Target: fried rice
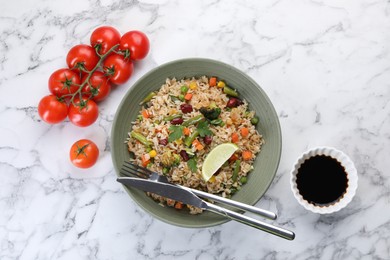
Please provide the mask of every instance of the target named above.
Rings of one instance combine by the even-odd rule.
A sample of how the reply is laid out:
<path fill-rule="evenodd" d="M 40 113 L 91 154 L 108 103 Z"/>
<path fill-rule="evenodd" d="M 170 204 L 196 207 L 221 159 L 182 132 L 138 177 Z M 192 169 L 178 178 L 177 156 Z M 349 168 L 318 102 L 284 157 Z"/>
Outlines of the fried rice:
<path fill-rule="evenodd" d="M 259 152 L 264 141 L 261 134 L 257 131 L 254 124 L 255 112 L 248 109 L 248 104 L 245 100 L 236 98 L 240 102 L 232 107 L 227 105 L 231 97 L 224 93 L 224 87 L 226 83 L 221 80 L 214 84 L 209 84 L 211 78 L 204 77 L 178 80 L 174 78 L 166 80 L 160 89 L 151 94 L 141 109 L 137 118 L 132 124 L 132 128 L 127 143 L 129 151 L 134 154 L 133 163 L 142 165 L 160 174 L 164 174 L 170 182 L 230 198 L 241 186 L 247 182 L 247 176 L 252 169 L 253 161 Z M 218 144 L 235 142 L 239 149 L 207 182 L 202 179 L 202 165 L 208 153 Z M 192 214 L 202 213 L 202 210 L 173 200 L 164 198 L 155 194 L 148 194 L 162 205 L 167 205 L 180 209 L 186 206 Z M 204 117 L 204 109 L 219 109 L 220 113 L 216 119 L 211 120 Z M 131 133 L 135 133 L 148 141 L 147 145 L 136 138 Z M 250 151 L 251 158 L 243 158 L 242 151 Z M 197 123 L 189 125 L 185 124 L 195 118 L 201 118 Z M 183 110 L 183 104 L 191 105 L 192 111 Z M 194 133 L 205 129 L 193 140 L 189 140 Z M 238 175 L 234 176 L 234 166 L 239 165 Z M 199 122 L 203 122 L 201 125 L 204 129 L 199 129 Z M 246 132 L 243 136 L 242 128 L 246 128 Z"/>

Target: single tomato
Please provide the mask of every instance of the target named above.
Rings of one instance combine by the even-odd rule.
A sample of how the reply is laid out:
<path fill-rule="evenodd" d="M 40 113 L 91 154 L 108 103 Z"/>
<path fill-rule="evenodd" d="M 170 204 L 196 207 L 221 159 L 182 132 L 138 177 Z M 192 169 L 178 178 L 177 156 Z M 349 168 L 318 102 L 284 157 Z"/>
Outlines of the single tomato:
<path fill-rule="evenodd" d="M 99 112 L 98 111 L 98 105 L 92 100 L 86 99 L 88 98 L 83 97 L 81 100 L 77 98 L 71 103 L 70 104 L 68 112 L 68 116 L 70 121 L 75 125 L 81 127 L 85 127 L 90 125 L 94 123 L 98 117 Z"/>
<path fill-rule="evenodd" d="M 102 55 L 108 52 L 111 48 L 120 43 L 120 34 L 114 27 L 108 26 L 103 26 L 94 30 L 91 35 L 90 40 L 91 46 L 96 49 L 97 52 Z"/>
<path fill-rule="evenodd" d="M 87 95 L 91 96 L 94 101 L 98 102 L 104 100 L 109 94 L 111 90 L 111 85 L 108 78 L 105 76 L 103 72 L 99 71 L 95 71 L 91 76 L 88 81 L 84 86 L 82 90 L 82 92 L 87 93 Z M 82 83 L 86 81 L 89 75 L 85 75 L 82 80 Z"/>
<path fill-rule="evenodd" d="M 80 79 L 79 75 L 75 72 L 67 68 L 63 68 L 53 72 L 49 78 L 48 85 L 50 92 L 58 97 L 60 97 L 67 94 L 71 94 L 75 93 L 78 89 L 79 87 L 76 85 L 80 85 Z"/>
<path fill-rule="evenodd" d="M 126 55 L 124 56 L 128 57 L 132 60 L 140 60 L 144 58 L 145 58 L 149 51 L 150 45 L 148 37 L 142 32 L 138 31 L 129 31 L 122 36 L 120 42 L 120 50 L 124 51 Z"/>
<path fill-rule="evenodd" d="M 79 140 L 73 144 L 70 150 L 70 159 L 73 164 L 77 167 L 82 168 L 88 168 L 93 166 L 96 162 L 99 156 L 99 150 L 95 143 L 87 139 L 82 139 L 80 140 Z"/>
<path fill-rule="evenodd" d="M 55 124 L 60 122 L 64 120 L 66 117 L 68 113 L 68 108 L 66 104 L 62 99 L 57 97 L 54 95 L 47 95 L 41 99 L 38 105 L 38 112 L 41 119 L 50 124 Z"/>
<path fill-rule="evenodd" d="M 107 75 L 112 83 L 118 85 L 125 83 L 131 76 L 133 72 L 134 68 L 133 62 L 129 59 L 125 59 L 124 56 L 119 54 L 113 53 L 106 58 L 103 63 L 103 68 L 105 75 Z"/>
<path fill-rule="evenodd" d="M 94 48 L 88 45 L 84 44 L 79 44 L 70 49 L 70 50 L 67 55 L 66 60 L 67 64 L 69 68 L 78 72 L 82 71 L 80 72 L 90 71 L 95 68 L 100 59 L 96 52 Z"/>

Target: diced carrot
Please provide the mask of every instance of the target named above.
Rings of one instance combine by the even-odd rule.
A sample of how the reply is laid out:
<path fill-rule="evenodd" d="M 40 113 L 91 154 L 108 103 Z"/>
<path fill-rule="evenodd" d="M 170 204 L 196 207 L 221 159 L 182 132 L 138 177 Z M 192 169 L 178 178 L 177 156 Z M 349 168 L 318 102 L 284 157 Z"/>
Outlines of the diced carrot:
<path fill-rule="evenodd" d="M 148 154 L 144 154 L 141 156 L 142 166 L 145 167 L 150 163 L 150 155 Z"/>
<path fill-rule="evenodd" d="M 204 146 L 201 144 L 200 144 L 196 146 L 196 149 L 199 151 L 204 149 Z"/>
<path fill-rule="evenodd" d="M 183 203 L 181 202 L 176 202 L 175 206 L 173 206 L 177 209 L 182 209 L 183 207 Z"/>
<path fill-rule="evenodd" d="M 187 136 L 189 136 L 191 132 L 189 128 L 185 127 L 183 130 L 183 134 Z"/>
<path fill-rule="evenodd" d="M 239 137 L 237 133 L 233 133 L 231 138 L 233 143 L 237 143 L 239 141 Z"/>
<path fill-rule="evenodd" d="M 149 112 L 145 109 L 143 109 L 142 112 L 142 116 L 145 118 L 149 118 L 150 116 Z"/>
<path fill-rule="evenodd" d="M 237 160 L 238 158 L 237 154 L 235 153 L 229 158 L 229 162 L 233 162 Z"/>
<path fill-rule="evenodd" d="M 242 156 L 244 160 L 251 160 L 252 158 L 252 152 L 247 150 L 242 152 Z"/>
<path fill-rule="evenodd" d="M 209 86 L 212 87 L 217 85 L 217 78 L 215 77 L 211 77 L 209 81 Z"/>
<path fill-rule="evenodd" d="M 187 93 L 184 98 L 184 99 L 188 101 L 192 99 L 193 94 L 189 93 Z"/>
<path fill-rule="evenodd" d="M 198 141 L 200 140 L 195 139 L 192 144 L 197 150 L 203 150 L 204 148 L 204 146 Z"/>
<path fill-rule="evenodd" d="M 240 130 L 242 137 L 247 137 L 249 134 L 249 129 L 245 127 L 241 128 Z"/>

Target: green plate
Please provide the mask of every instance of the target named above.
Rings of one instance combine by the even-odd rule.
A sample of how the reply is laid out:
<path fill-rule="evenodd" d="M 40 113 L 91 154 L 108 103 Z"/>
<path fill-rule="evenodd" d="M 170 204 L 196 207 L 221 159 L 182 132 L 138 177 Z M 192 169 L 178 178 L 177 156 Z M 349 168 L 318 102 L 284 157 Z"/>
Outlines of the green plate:
<path fill-rule="evenodd" d="M 257 129 L 263 135 L 265 142 L 254 163 L 254 170 L 248 175 L 248 183 L 243 185 L 242 189 L 233 196 L 234 200 L 253 205 L 263 196 L 274 178 L 279 164 L 281 153 L 281 132 L 278 117 L 270 100 L 257 83 L 241 71 L 229 65 L 217 61 L 206 59 L 195 58 L 179 60 L 167 63 L 156 68 L 146 74 L 136 82 L 132 88 L 127 92 L 119 106 L 113 122 L 111 135 L 112 157 L 115 170 L 118 175 L 123 162 L 130 158 L 125 141 L 131 128 L 131 122 L 135 120 L 140 109 L 139 103 L 150 92 L 159 89 L 166 79 L 174 77 L 178 79 L 205 76 L 215 76 L 223 80 L 231 87 L 237 89 L 241 97 L 249 102 L 250 109 L 255 111 L 260 119 Z M 229 219 L 208 212 L 198 215 L 191 215 L 185 211 L 179 211 L 169 207 L 163 207 L 145 195 L 145 193 L 136 189 L 128 188 L 124 186 L 125 190 L 138 205 L 153 216 L 167 223 L 179 226 L 196 228 L 207 227 L 224 223 Z"/>

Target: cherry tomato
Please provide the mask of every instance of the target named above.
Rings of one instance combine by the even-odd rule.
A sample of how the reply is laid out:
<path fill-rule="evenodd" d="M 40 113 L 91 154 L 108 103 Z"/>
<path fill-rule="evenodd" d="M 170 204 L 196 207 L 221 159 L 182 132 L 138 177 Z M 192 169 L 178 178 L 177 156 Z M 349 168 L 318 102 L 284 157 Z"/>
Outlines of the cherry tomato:
<path fill-rule="evenodd" d="M 134 66 L 132 61 L 128 59 L 125 59 L 124 56 L 119 54 L 113 53 L 106 58 L 103 63 L 103 68 L 105 73 L 109 78 L 112 83 L 118 85 L 125 83 L 131 76 L 133 72 Z"/>
<path fill-rule="evenodd" d="M 81 71 L 85 70 L 90 71 L 94 68 L 99 61 L 99 58 L 94 48 L 88 45 L 82 44 L 75 46 L 71 48 L 67 55 L 66 60 L 67 63 L 69 68 L 78 72 Z"/>
<path fill-rule="evenodd" d="M 150 45 L 148 37 L 142 32 L 138 31 L 129 31 L 122 36 L 120 42 L 120 50 L 125 51 L 125 53 L 129 56 L 131 60 L 140 60 L 144 58 L 145 58 L 149 51 Z"/>
<path fill-rule="evenodd" d="M 88 168 L 93 166 L 96 162 L 99 156 L 99 150 L 95 143 L 87 139 L 82 139 L 80 140 L 79 140 L 73 144 L 70 150 L 70 159 L 73 164 L 77 167 L 82 168 Z"/>
<path fill-rule="evenodd" d="M 48 85 L 50 92 L 58 97 L 60 97 L 67 94 L 71 94 L 75 93 L 78 89 L 77 83 L 79 86 L 80 82 L 80 78 L 77 73 L 67 68 L 63 68 L 56 71 L 50 76 L 48 83 Z"/>
<path fill-rule="evenodd" d="M 106 53 L 114 46 L 120 43 L 120 34 L 115 28 L 108 26 L 103 26 L 94 30 L 91 35 L 90 40 L 91 46 L 95 48 L 96 49 L 98 53 L 102 55 Z"/>
<path fill-rule="evenodd" d="M 55 124 L 60 122 L 64 120 L 66 117 L 68 113 L 68 108 L 65 102 L 64 102 L 59 98 L 54 95 L 47 95 L 41 99 L 38 105 L 38 112 L 41 118 L 41 119 L 50 124 Z"/>
<path fill-rule="evenodd" d="M 96 103 L 92 100 L 88 100 L 88 99 L 84 97 L 81 100 L 77 98 L 73 101 L 74 103 L 75 104 L 71 103 L 69 107 L 68 114 L 69 120 L 75 125 L 81 127 L 85 127 L 90 125 L 94 123 L 98 117 L 98 107 Z"/>
<path fill-rule="evenodd" d="M 82 90 L 82 92 L 86 92 L 91 94 L 90 95 L 94 101 L 98 102 L 103 100 L 107 97 L 111 90 L 111 85 L 108 78 L 105 76 L 103 72 L 99 71 L 95 71 L 91 76 L 88 83 L 85 84 Z M 85 75 L 82 80 L 82 82 L 86 81 L 88 76 L 89 75 Z"/>

